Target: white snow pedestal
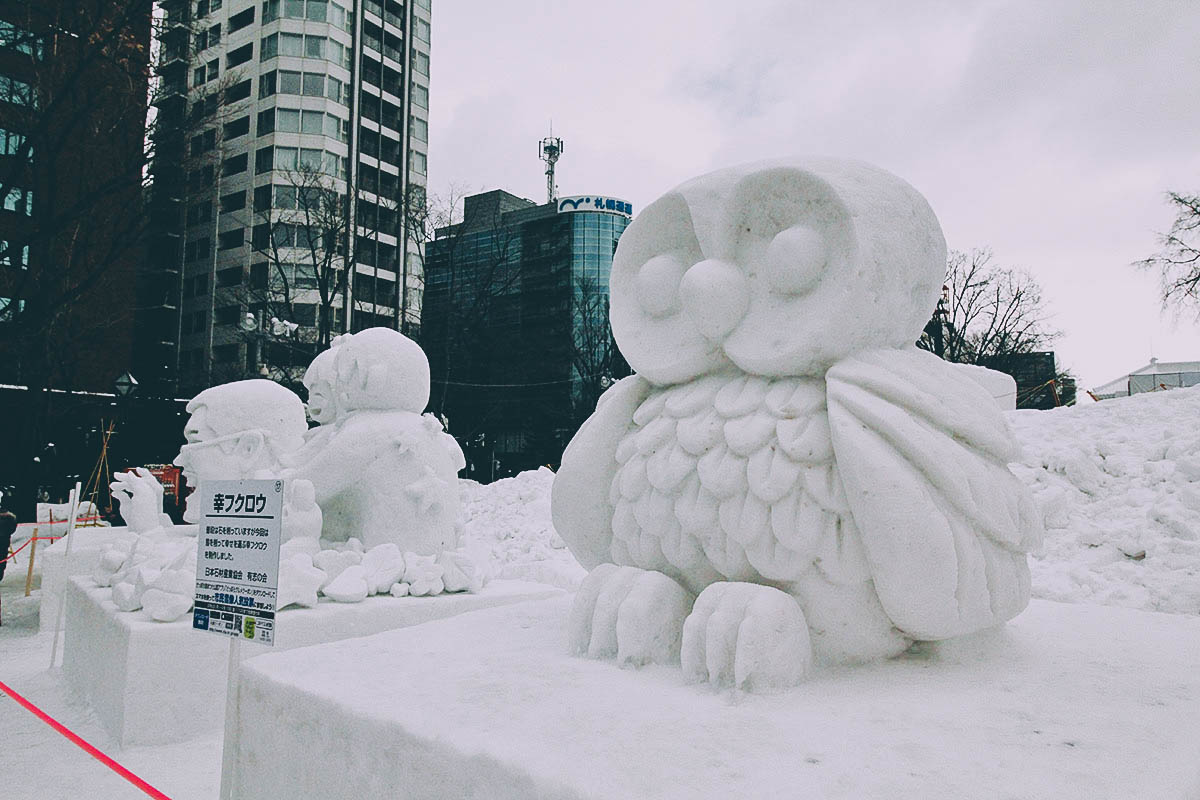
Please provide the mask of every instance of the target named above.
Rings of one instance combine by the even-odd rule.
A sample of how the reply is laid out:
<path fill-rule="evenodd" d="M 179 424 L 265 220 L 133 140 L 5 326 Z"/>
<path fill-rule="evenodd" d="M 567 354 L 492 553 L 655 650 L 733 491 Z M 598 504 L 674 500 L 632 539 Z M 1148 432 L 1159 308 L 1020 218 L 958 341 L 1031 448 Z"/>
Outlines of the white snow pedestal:
<path fill-rule="evenodd" d="M 105 544 L 136 540 L 136 535 L 129 532 L 127 527 L 115 527 L 76 528 L 69 559 L 67 555 L 67 539 L 63 537 L 44 549 L 39 547 L 35 561 L 36 567 L 41 573 L 41 599 L 39 607 L 39 630 L 49 630 L 53 628 L 62 596 L 71 577 L 91 574 L 99 563 Z"/>
<path fill-rule="evenodd" d="M 89 701 L 106 730 L 123 745 L 156 744 L 186 740 L 221 728 L 225 713 L 229 639 L 192 629 L 190 614 L 173 623 L 154 622 L 139 612 L 119 612 L 111 600 L 111 588 L 98 588 L 90 577 L 73 577 L 67 583 L 63 667 L 69 686 Z M 497 580 L 488 584 L 480 594 L 446 594 L 430 597 L 374 597 L 353 605 L 322 601 L 315 609 L 288 609 L 279 614 L 275 650 L 284 650 L 386 631 L 487 607 L 563 594 L 562 590 L 536 583 Z M 270 648 L 246 643 L 240 650 L 243 661 L 268 652 Z M 358 677 L 352 672 L 338 680 L 358 685 Z"/>
<path fill-rule="evenodd" d="M 784 695 L 752 696 L 684 684 L 679 670 L 656 666 L 635 671 L 564 654 L 568 597 L 481 611 L 404 630 L 256 658 L 242 670 L 237 722 L 240 747 L 235 768 L 235 795 L 239 800 L 306 797 L 673 798 L 803 797 L 866 798 L 1195 798 L 1200 787 L 1200 618 L 1037 601 L 1006 628 L 952 646 L 926 647 L 889 662 L 825 672 Z"/>

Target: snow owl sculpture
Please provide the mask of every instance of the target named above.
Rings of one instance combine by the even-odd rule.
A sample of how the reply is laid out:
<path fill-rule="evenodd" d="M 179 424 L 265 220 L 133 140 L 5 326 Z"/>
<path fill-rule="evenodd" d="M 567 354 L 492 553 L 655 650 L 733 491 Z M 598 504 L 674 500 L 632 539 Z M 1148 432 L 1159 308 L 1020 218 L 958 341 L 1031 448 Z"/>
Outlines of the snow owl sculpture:
<path fill-rule="evenodd" d="M 1028 493 L 1007 467 L 1018 449 L 992 396 L 965 372 L 913 346 L 933 308 L 945 273 L 945 242 L 935 215 L 919 193 L 894 175 L 865 163 L 828 158 L 754 163 L 712 173 L 685 183 L 646 208 L 621 236 L 611 275 L 611 322 L 617 345 L 636 373 L 612 386 L 570 443 L 552 491 L 554 526 L 589 573 L 574 601 L 569 630 L 574 651 L 634 664 L 680 662 L 689 679 L 753 689 L 794 685 L 817 663 L 853 662 L 896 655 L 916 640 L 942 640 L 1001 624 L 1028 604 L 1030 580 L 1026 554 L 1041 544 L 1041 521 Z"/>

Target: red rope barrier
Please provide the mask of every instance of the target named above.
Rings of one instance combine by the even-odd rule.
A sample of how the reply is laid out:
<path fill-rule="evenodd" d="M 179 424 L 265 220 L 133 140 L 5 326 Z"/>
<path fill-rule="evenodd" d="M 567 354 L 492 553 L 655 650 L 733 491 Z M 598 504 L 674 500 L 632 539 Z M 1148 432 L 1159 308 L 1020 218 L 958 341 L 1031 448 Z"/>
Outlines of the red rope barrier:
<path fill-rule="evenodd" d="M 9 561 L 34 541 L 56 541 L 64 537 L 35 537 L 32 537 L 14 551 L 7 557 L 3 559 L 0 559 L 0 563 L 5 563 Z"/>
<path fill-rule="evenodd" d="M 15 692 L 1 681 L 0 690 L 62 735 L 115 772 L 147 795 L 158 800 L 171 800 L 168 796 L 153 787 L 54 719 L 28 700 Z"/>

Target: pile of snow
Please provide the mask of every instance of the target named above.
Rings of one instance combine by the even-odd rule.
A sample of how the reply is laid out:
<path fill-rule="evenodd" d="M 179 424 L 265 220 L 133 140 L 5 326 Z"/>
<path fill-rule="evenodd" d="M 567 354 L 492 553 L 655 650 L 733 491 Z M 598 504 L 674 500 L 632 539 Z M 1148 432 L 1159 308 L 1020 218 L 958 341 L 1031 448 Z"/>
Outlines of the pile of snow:
<path fill-rule="evenodd" d="M 466 480 L 460 481 L 465 521 L 460 544 L 480 564 L 487 563 L 497 578 L 537 581 L 569 589 L 576 588 L 586 573 L 578 563 L 552 525 L 550 510 L 550 492 L 555 473 L 545 467 L 486 485 Z"/>
<path fill-rule="evenodd" d="M 1034 596 L 1053 600 L 1121 606 L 1174 613 L 1200 614 L 1200 387 L 1137 395 L 1054 411 L 1017 411 L 1008 418 L 1024 450 L 1023 462 L 1011 468 L 1032 490 L 1044 512 L 1047 529 L 1044 550 L 1031 558 Z"/>

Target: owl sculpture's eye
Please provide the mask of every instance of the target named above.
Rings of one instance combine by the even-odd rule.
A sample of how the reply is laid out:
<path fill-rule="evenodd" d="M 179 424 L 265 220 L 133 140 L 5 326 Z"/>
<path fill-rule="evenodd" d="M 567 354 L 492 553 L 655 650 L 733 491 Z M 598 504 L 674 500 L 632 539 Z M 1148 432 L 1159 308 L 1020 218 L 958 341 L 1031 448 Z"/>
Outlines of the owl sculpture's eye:
<path fill-rule="evenodd" d="M 820 281 L 829 259 L 828 246 L 824 236 L 807 226 L 793 226 L 776 234 L 767 248 L 765 260 L 766 276 L 771 290 L 779 294 L 798 295 L 808 290 Z"/>
<path fill-rule="evenodd" d="M 650 317 L 661 319 L 677 312 L 680 307 L 680 282 L 687 267 L 682 253 L 670 252 L 653 257 L 640 268 L 634 281 L 639 305 Z"/>

